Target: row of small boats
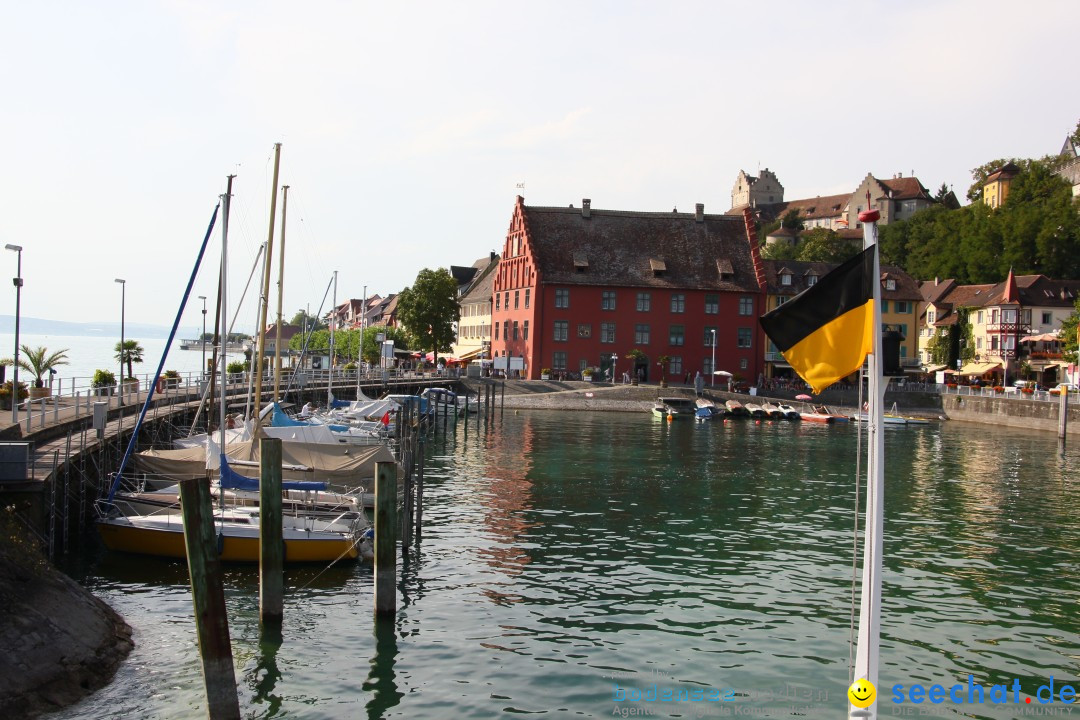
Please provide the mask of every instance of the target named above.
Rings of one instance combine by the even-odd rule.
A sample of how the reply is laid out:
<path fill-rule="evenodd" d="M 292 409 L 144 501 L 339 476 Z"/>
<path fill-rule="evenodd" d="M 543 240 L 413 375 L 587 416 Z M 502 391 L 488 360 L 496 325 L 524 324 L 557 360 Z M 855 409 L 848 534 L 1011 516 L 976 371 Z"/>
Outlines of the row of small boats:
<path fill-rule="evenodd" d="M 807 403 L 802 411 L 789 404 L 766 401 L 760 403 L 752 402 L 743 402 L 733 399 L 718 403 L 706 398 L 699 398 L 695 401 L 684 397 L 660 397 L 650 411 L 656 416 L 671 420 L 682 418 L 693 418 L 700 423 L 719 418 L 746 418 L 801 421 L 828 424 L 867 421 L 866 413 L 854 417 L 838 412 L 823 404 L 813 405 Z M 895 403 L 892 412 L 884 414 L 884 422 L 889 425 L 928 424 L 929 419 L 897 414 Z"/>

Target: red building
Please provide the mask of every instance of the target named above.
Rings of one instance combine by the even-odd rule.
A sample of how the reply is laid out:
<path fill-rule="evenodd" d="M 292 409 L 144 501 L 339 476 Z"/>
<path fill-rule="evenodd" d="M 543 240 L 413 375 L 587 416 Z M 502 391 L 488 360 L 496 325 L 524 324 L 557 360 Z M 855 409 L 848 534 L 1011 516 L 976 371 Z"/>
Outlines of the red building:
<path fill-rule="evenodd" d="M 590 366 L 609 374 L 613 361 L 615 380 L 634 372 L 643 380 L 660 380 L 657 358 L 670 357 L 668 377 L 680 379 L 699 371 L 708 379 L 713 369 L 726 370 L 753 382 L 763 370 L 763 338 L 757 320 L 764 310 L 764 279 L 752 222 L 746 215 L 705 215 L 703 205 L 697 205 L 695 213 L 657 213 L 593 210 L 587 198 L 581 208 L 530 207 L 518 196 L 494 284 L 492 356 L 524 357 L 524 377 L 537 379 L 542 369 L 575 374 Z M 626 356 L 633 348 L 641 351 L 646 358 L 633 363 Z"/>

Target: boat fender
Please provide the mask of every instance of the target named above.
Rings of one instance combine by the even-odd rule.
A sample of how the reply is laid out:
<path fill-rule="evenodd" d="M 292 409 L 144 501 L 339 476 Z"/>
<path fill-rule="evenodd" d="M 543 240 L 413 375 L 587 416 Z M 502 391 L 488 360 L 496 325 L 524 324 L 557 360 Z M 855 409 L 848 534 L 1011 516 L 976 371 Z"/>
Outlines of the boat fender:
<path fill-rule="evenodd" d="M 361 538 L 363 540 L 374 540 L 374 529 L 369 527 L 362 533 Z"/>
<path fill-rule="evenodd" d="M 219 557 L 223 554 L 224 548 L 224 537 L 223 532 L 219 531 L 216 538 L 216 545 L 217 553 Z"/>

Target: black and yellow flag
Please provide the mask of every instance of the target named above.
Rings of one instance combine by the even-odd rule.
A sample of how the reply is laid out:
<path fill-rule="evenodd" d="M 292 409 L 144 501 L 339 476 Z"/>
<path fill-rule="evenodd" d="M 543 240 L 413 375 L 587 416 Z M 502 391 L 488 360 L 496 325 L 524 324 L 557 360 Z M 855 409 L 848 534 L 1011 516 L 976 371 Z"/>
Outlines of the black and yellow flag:
<path fill-rule="evenodd" d="M 760 318 L 762 328 L 793 368 L 816 392 L 858 370 L 872 351 L 874 259 L 875 245 L 842 264 L 799 295 Z"/>

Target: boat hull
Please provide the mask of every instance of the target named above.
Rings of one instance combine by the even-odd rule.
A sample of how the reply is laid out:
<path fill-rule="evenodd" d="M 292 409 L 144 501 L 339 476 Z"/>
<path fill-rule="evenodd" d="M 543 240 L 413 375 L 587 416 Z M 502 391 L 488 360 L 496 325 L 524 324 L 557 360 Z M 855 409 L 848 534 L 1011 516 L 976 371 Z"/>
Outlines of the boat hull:
<path fill-rule="evenodd" d="M 107 518 L 98 521 L 99 534 L 109 550 L 162 557 L 184 559 L 186 554 L 182 521 L 178 516 L 169 520 L 155 520 L 151 522 L 141 522 L 127 518 Z M 284 561 L 290 563 L 328 563 L 340 560 L 357 560 L 364 551 L 358 538 L 347 532 L 320 537 L 287 528 L 284 533 L 285 556 Z M 231 528 L 226 526 L 221 542 L 220 560 L 227 562 L 259 562 L 260 540 L 257 528 Z"/>

